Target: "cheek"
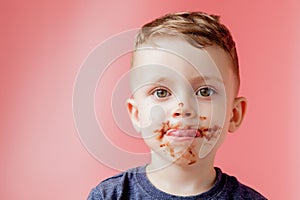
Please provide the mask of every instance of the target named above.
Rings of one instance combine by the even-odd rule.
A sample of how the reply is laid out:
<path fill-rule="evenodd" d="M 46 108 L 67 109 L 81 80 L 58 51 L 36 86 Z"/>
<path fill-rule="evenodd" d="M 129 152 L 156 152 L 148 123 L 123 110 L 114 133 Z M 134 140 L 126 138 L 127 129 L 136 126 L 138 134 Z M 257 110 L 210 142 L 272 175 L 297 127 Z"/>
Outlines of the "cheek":
<path fill-rule="evenodd" d="M 198 109 L 199 111 L 199 120 L 200 124 L 204 123 L 204 125 L 209 126 L 215 126 L 213 125 L 223 126 L 225 123 L 227 119 L 227 114 L 226 116 L 227 110 L 227 106 L 225 101 L 217 100 L 218 99 L 210 101 L 205 102 L 201 102 L 197 105 L 199 105 Z"/>
<path fill-rule="evenodd" d="M 163 106 L 159 105 L 154 105 L 156 106 L 152 106 L 150 109 L 150 117 L 153 122 L 162 122 L 166 120 L 166 111 Z"/>
<path fill-rule="evenodd" d="M 142 128 L 150 127 L 153 123 L 159 121 L 161 122 L 165 120 L 166 115 L 164 110 L 162 106 L 158 105 L 141 105 L 139 109 L 139 117 L 141 129 Z"/>
<path fill-rule="evenodd" d="M 147 105 L 140 107 L 139 114 L 140 126 L 141 132 L 144 138 L 147 139 L 155 137 L 158 134 L 154 132 L 157 128 L 161 126 L 162 122 L 166 121 L 166 113 L 163 107 L 159 105 L 156 104 L 156 105 L 147 106 Z"/>
<path fill-rule="evenodd" d="M 218 100 L 220 101 L 214 100 L 216 101 L 212 101 L 208 104 L 206 104 L 206 109 L 202 109 L 202 111 L 206 111 L 201 113 L 199 118 L 200 122 L 204 125 L 204 129 L 208 126 L 211 131 L 203 134 L 205 136 L 205 140 L 204 140 L 199 153 L 199 158 L 201 159 L 205 157 L 212 151 L 214 151 L 214 149 L 218 149 L 223 142 L 227 134 L 229 122 L 230 120 L 230 108 L 231 110 L 230 104 L 227 103 L 229 102 Z"/>

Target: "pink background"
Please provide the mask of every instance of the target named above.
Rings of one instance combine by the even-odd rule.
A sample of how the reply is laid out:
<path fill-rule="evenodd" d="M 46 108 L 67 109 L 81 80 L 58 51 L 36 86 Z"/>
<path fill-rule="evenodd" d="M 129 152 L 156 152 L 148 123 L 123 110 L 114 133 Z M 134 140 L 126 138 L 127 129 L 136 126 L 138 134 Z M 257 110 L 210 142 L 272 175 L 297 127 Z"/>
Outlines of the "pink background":
<path fill-rule="evenodd" d="M 89 192 L 99 181 L 116 173 L 116 171 L 103 165 L 90 155 L 80 141 L 73 119 L 72 106 L 72 94 L 74 81 L 82 63 L 95 46 L 110 36 L 129 29 L 136 28 L 149 21 L 168 12 L 191 10 L 200 10 L 220 15 L 222 20 L 230 29 L 237 43 L 240 60 L 242 83 L 240 94 L 248 98 L 249 102 L 248 112 L 243 125 L 235 134 L 229 134 L 216 159 L 216 165 L 228 173 L 236 176 L 243 182 L 255 188 L 270 199 L 299 199 L 300 158 L 299 153 L 300 130 L 299 126 L 300 98 L 299 74 L 300 30 L 300 20 L 299 3 L 295 0 L 286 0 L 280 4 L 270 0 L 262 1 L 244 1 L 236 0 L 220 1 L 216 0 L 206 1 L 160 1 L 156 0 L 138 1 L 129 0 L 123 5 L 118 1 L 32 1 L 1 1 L 0 8 L 1 35 L 0 72 L 0 131 L 1 135 L 0 142 L 1 155 L 0 166 L 0 199 L 86 199 Z M 147 151 L 144 142 L 127 140 L 117 128 L 112 128 L 112 139 L 116 145 L 138 151 Z M 117 80 L 121 73 L 110 73 L 111 78 Z M 108 117 L 108 124 L 115 127 L 113 119 Z M 105 110 L 105 115 L 110 116 Z"/>

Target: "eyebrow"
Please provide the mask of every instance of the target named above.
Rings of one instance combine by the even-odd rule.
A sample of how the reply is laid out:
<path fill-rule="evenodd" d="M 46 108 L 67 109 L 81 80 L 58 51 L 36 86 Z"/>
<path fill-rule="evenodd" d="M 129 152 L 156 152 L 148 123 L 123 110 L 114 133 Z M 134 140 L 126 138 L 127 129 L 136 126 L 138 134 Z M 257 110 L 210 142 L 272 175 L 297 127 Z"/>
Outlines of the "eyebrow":
<path fill-rule="evenodd" d="M 164 77 L 160 77 L 160 78 L 154 80 L 154 82 L 163 82 L 168 81 L 168 78 Z"/>
<path fill-rule="evenodd" d="M 214 80 L 219 82 L 220 83 L 224 84 L 224 81 L 221 79 L 217 77 L 211 76 L 197 76 L 195 77 L 194 77 L 189 80 L 188 81 L 192 84 L 202 83 L 210 80 Z M 166 83 L 170 81 L 174 81 L 172 80 L 171 80 L 167 77 L 160 77 L 158 78 L 154 80 L 153 79 L 153 83 Z"/>
<path fill-rule="evenodd" d="M 197 76 L 195 77 L 190 80 L 192 83 L 201 82 L 205 82 L 210 80 L 214 80 L 220 82 L 220 83 L 224 83 L 225 82 L 221 79 L 217 77 L 211 76 L 200 76 L 202 77 Z"/>
<path fill-rule="evenodd" d="M 160 83 L 167 84 L 171 81 L 172 81 L 174 80 L 167 78 L 169 77 L 158 77 L 160 78 L 156 78 L 153 80 L 149 81 L 149 84 L 154 84 L 155 85 Z"/>

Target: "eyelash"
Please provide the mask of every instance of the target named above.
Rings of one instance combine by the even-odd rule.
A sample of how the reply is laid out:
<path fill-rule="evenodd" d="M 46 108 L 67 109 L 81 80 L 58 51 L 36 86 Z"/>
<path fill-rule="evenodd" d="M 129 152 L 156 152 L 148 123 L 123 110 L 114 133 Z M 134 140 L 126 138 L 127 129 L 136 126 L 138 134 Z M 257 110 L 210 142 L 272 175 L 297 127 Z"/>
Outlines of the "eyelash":
<path fill-rule="evenodd" d="M 199 96 L 201 96 L 205 98 L 205 97 L 209 97 L 213 95 L 214 94 L 216 94 L 216 92 L 213 88 L 208 86 L 205 86 L 200 88 L 196 91 L 196 95 Z M 202 95 L 197 95 L 198 92 L 202 92 L 200 91 L 204 89 L 208 90 L 206 89 L 210 90 L 209 95 L 207 96 L 200 94 Z"/>
<path fill-rule="evenodd" d="M 168 89 L 159 87 L 160 88 L 156 88 L 153 90 L 151 90 L 150 94 L 155 96 L 158 99 L 163 99 L 168 97 L 172 95 L 172 94 Z M 206 98 L 207 98 L 213 95 L 214 94 L 216 94 L 216 92 L 213 88 L 208 86 L 205 86 L 200 88 L 195 92 L 196 96 L 200 96 Z M 209 94 L 206 96 L 201 94 L 201 90 L 204 90 L 202 89 L 210 90 Z M 166 92 L 165 96 L 163 97 L 159 97 L 159 94 L 156 92 L 158 92 L 161 91 Z M 198 95 L 198 92 L 200 92 L 200 95 Z"/>
<path fill-rule="evenodd" d="M 161 87 L 157 88 L 156 88 L 150 92 L 152 96 L 153 94 L 157 99 L 161 99 L 169 97 L 171 94 L 172 96 L 171 92 L 164 88 L 159 88 Z M 159 97 L 157 93 L 159 91 L 163 91 L 167 92 L 166 96 L 164 97 Z"/>

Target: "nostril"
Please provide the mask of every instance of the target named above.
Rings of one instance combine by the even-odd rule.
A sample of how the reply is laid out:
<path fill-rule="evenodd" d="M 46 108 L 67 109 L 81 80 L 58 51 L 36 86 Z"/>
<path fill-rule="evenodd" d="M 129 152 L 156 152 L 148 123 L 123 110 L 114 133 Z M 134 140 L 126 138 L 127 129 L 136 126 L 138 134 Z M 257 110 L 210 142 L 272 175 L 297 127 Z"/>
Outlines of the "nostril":
<path fill-rule="evenodd" d="M 173 114 L 175 118 L 176 117 L 177 117 L 181 115 L 181 114 L 177 112 Z"/>
<path fill-rule="evenodd" d="M 186 118 L 187 117 L 191 116 L 191 113 L 185 113 Z"/>

